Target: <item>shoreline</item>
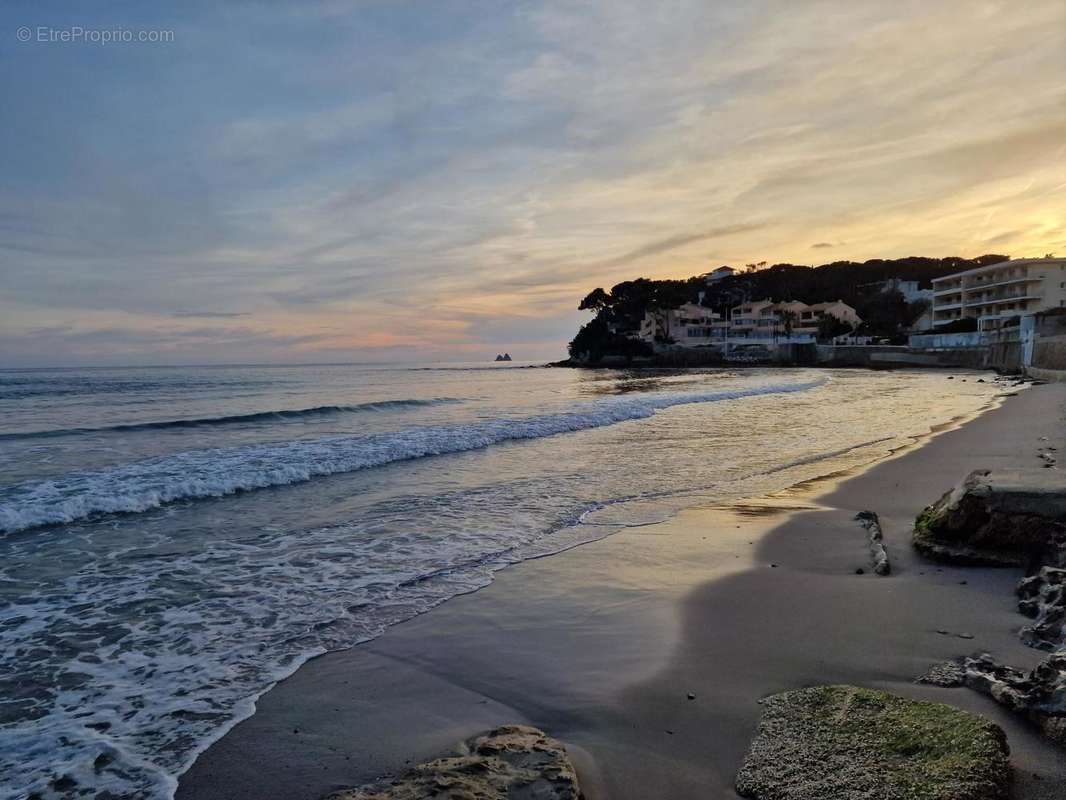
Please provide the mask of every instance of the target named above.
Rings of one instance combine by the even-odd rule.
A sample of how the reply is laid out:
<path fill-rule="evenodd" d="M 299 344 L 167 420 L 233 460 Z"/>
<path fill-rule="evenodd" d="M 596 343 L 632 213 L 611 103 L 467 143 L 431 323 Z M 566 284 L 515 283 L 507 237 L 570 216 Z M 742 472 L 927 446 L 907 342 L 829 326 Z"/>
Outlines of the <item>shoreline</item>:
<path fill-rule="evenodd" d="M 451 750 L 460 740 L 502 723 L 530 723 L 565 741 L 590 798 L 733 796 L 732 777 L 751 740 L 761 695 L 812 683 L 849 682 L 948 703 L 983 713 L 1008 730 L 1018 774 L 1015 798 L 1059 797 L 1066 789 L 1066 767 L 1055 764 L 1055 749 L 986 698 L 968 690 L 917 686 L 909 682 L 937 660 L 987 649 L 1022 667 L 1036 663 L 1043 655 L 1022 646 L 1015 634 L 1023 619 L 1013 608 L 1013 570 L 950 568 L 924 562 L 909 548 L 909 528 L 915 514 L 972 469 L 1024 463 L 1031 455 L 1024 437 L 1052 435 L 1066 392 L 1044 386 L 994 401 L 991 407 L 946 423 L 869 465 L 803 482 L 767 497 L 689 508 L 662 522 L 623 531 L 552 557 L 522 562 L 497 573 L 493 584 L 391 628 L 374 641 L 313 659 L 259 698 L 258 710 L 214 743 L 179 780 L 178 800 L 218 798 L 317 798 L 335 789 L 363 783 Z M 854 574 L 866 564 L 865 539 L 852 517 L 865 507 L 880 514 L 894 575 Z M 972 640 L 936 634 L 936 628 L 968 633 Z"/>
<path fill-rule="evenodd" d="M 1022 381 L 1033 379 L 1042 380 L 1039 376 L 1027 377 L 1027 369 L 990 365 L 984 366 L 959 360 L 951 360 L 928 362 L 902 360 L 877 362 L 861 359 L 845 359 L 840 361 L 824 362 L 787 359 L 744 359 L 728 360 L 723 358 L 690 356 L 673 358 L 648 357 L 641 359 L 626 360 L 622 359 L 614 360 L 609 359 L 595 362 L 582 362 L 569 358 L 539 365 L 549 369 L 652 371 L 657 370 L 716 369 L 797 369 L 900 371 L 912 370 L 955 371 L 970 373 L 990 373 L 997 376 Z"/>

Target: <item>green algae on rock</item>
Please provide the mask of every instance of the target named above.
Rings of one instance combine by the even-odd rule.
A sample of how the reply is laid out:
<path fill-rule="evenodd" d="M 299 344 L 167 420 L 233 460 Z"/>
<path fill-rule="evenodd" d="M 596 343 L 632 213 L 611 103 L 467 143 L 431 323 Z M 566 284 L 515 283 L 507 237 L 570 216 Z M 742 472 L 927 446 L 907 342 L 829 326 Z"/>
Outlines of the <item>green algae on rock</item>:
<path fill-rule="evenodd" d="M 918 515 L 915 522 L 913 544 L 926 557 L 949 563 L 978 566 L 1021 566 L 1037 570 L 1042 564 L 1057 564 L 1066 542 L 1066 492 L 1057 478 L 1042 471 L 1021 472 L 976 470 Z"/>
<path fill-rule="evenodd" d="M 1007 797 L 1010 768 L 1005 734 L 999 727 L 981 717 L 942 704 L 914 701 L 879 691 L 849 686 L 823 686 L 782 693 L 763 699 L 764 712 L 750 750 L 735 780 L 740 796 L 762 800 L 996 800 Z"/>

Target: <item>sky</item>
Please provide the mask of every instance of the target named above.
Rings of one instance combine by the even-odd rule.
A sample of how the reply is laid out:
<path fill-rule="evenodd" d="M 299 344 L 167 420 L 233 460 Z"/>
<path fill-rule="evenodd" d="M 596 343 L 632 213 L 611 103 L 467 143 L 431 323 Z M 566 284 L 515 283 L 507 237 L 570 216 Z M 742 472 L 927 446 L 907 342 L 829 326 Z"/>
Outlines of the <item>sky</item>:
<path fill-rule="evenodd" d="M 486 360 L 505 350 L 520 359 L 558 358 L 587 314 L 575 308 L 587 291 L 637 277 L 686 277 L 726 264 L 957 255 L 1066 253 L 1066 4 L 1063 0 L 811 1 L 731 0 L 308 0 L 304 2 L 60 3 L 15 1 L 0 12 L 0 366 Z"/>

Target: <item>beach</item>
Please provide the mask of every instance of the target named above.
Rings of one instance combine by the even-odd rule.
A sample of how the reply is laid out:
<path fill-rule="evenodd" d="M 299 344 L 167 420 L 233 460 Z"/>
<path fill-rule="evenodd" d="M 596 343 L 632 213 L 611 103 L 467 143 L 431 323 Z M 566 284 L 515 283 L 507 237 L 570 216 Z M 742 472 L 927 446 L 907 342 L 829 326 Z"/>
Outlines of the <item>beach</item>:
<path fill-rule="evenodd" d="M 1066 798 L 1066 407 L 1065 0 L 823 3 L 684 1 L 661 10 L 639 2 L 421 2 L 61 3 L 7 3 L 6 192 L 0 203 L 0 800 L 740 800 L 1008 800 Z"/>
<path fill-rule="evenodd" d="M 1037 468 L 1036 448 L 1042 443 L 1062 447 L 1066 386 L 1048 384 L 1005 397 L 993 409 L 935 432 L 916 445 L 863 469 L 809 482 L 763 497 L 688 508 L 663 521 L 632 528 L 550 557 L 527 561 L 499 572 L 491 585 L 391 628 L 372 642 L 314 659 L 260 698 L 256 712 L 204 752 L 179 782 L 178 800 L 221 798 L 311 798 L 374 779 L 452 750 L 462 739 L 501 723 L 535 724 L 567 744 L 588 798 L 733 797 L 732 781 L 759 719 L 759 697 L 813 684 L 850 683 L 952 704 L 988 716 L 1007 731 L 1015 771 L 1014 798 L 1061 797 L 1066 790 L 1066 768 L 1057 749 L 985 697 L 966 689 L 944 689 L 912 682 L 936 661 L 984 651 L 1022 668 L 1036 664 L 1042 655 L 1020 644 L 1013 589 L 1020 573 L 1009 569 L 958 568 L 925 563 L 909 546 L 910 529 L 916 514 L 974 468 Z M 879 513 L 892 563 L 891 576 L 874 576 L 869 568 L 865 534 L 853 516 L 866 509 Z"/>
<path fill-rule="evenodd" d="M 398 367 L 323 366 L 29 371 L 6 373 L 0 448 L 0 665 L 7 700 L 0 730 L 0 770 L 12 792 L 65 800 L 88 792 L 138 798 L 276 796 L 316 797 L 451 750 L 467 737 L 506 722 L 531 722 L 567 744 L 592 795 L 625 797 L 634 786 L 685 796 L 685 786 L 728 792 L 764 694 L 809 680 L 908 680 L 928 666 L 922 641 L 899 645 L 890 662 L 866 638 L 882 605 L 898 613 L 898 638 L 912 636 L 924 605 L 970 604 L 966 593 L 935 597 L 909 566 L 907 531 L 915 513 L 968 472 L 987 441 L 1024 460 L 1023 442 L 1057 417 L 1032 398 L 1055 396 L 1055 386 L 1027 392 L 980 372 L 783 369 L 583 370 L 429 364 Z M 887 579 L 869 574 L 867 534 L 852 517 L 866 507 L 882 515 L 896 572 Z M 1014 646 L 1013 575 L 990 573 L 986 605 L 1002 614 L 1003 647 Z M 879 471 L 916 458 L 927 476 L 892 500 Z M 977 436 L 950 465 L 929 460 L 954 436 Z M 977 636 L 982 623 L 968 618 L 925 626 Z M 963 655 L 983 642 L 939 636 Z M 256 783 L 270 765 L 269 790 Z"/>

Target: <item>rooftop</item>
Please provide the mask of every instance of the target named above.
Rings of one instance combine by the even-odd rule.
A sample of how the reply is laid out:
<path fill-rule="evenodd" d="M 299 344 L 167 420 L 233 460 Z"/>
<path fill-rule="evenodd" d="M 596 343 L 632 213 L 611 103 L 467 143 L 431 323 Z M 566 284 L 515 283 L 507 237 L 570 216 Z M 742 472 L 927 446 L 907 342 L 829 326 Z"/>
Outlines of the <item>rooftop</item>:
<path fill-rule="evenodd" d="M 1031 259 L 1017 259 L 1000 262 L 955 273 L 932 279 L 933 284 L 940 282 L 957 279 L 965 276 L 979 274 L 1008 267 L 1039 265 L 1047 265 L 1066 264 L 1066 258 L 1033 258 Z"/>

